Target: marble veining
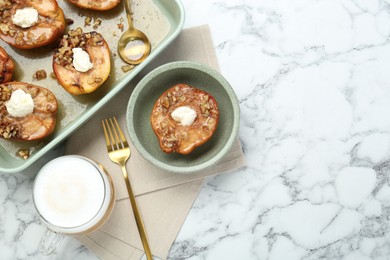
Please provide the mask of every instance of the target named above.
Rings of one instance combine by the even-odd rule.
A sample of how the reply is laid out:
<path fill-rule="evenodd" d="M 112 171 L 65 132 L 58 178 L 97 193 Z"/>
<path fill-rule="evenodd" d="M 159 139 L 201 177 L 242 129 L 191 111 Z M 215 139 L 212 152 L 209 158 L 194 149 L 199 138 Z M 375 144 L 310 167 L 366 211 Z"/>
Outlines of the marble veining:
<path fill-rule="evenodd" d="M 229 81 L 240 99 L 241 114 L 240 137 L 248 164 L 244 169 L 207 179 L 183 227 L 170 251 L 169 259 L 354 259 L 390 259 L 390 116 L 390 0 L 267 0 L 263 1 L 249 0 L 183 0 L 186 12 L 186 27 L 209 23 L 222 73 Z M 45 157 L 27 173 L 11 175 L 0 174 L 0 259 L 42 259 L 35 253 L 37 239 L 44 231 L 33 211 L 31 192 L 33 173 L 49 158 Z M 52 259 L 97 259 L 94 255 L 73 239 L 67 238 Z M 60 149 L 50 155 L 61 154 Z"/>

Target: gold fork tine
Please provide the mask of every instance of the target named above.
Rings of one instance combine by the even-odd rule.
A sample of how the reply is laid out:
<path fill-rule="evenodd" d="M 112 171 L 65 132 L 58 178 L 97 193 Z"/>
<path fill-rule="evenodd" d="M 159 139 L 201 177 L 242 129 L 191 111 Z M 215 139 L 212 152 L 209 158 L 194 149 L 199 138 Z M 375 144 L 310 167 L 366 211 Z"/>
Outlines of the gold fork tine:
<path fill-rule="evenodd" d="M 116 145 L 118 149 L 122 149 L 125 148 L 119 139 L 119 137 L 116 129 L 119 127 L 116 127 L 113 123 L 113 122 L 112 118 L 109 119 L 111 126 L 112 130 L 114 134 L 116 142 Z M 115 117 L 114 118 L 115 120 Z"/>
<path fill-rule="evenodd" d="M 123 133 L 115 117 L 113 118 L 115 122 L 117 128 L 123 144 L 125 148 L 126 147 L 128 146 L 128 144 L 126 138 Z"/>
<path fill-rule="evenodd" d="M 104 133 L 105 138 L 106 142 L 106 144 L 108 152 L 110 152 L 114 149 L 112 149 L 112 145 L 110 141 L 110 140 L 106 127 L 105 121 L 103 119 L 102 122 Z"/>
<path fill-rule="evenodd" d="M 112 148 L 114 151 L 119 149 L 117 142 L 116 142 L 112 133 L 112 129 L 111 128 L 108 120 L 106 119 L 105 118 L 105 123 L 107 127 L 109 135 L 111 142 Z"/>

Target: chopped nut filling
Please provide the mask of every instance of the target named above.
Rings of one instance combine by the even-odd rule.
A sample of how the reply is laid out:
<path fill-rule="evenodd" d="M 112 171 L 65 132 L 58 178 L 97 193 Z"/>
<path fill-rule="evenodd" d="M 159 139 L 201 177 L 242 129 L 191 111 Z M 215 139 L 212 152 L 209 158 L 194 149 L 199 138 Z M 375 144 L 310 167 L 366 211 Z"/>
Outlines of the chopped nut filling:
<path fill-rule="evenodd" d="M 55 52 L 54 57 L 54 62 L 70 70 L 74 69 L 72 64 L 73 58 L 73 54 L 72 49 L 77 47 L 81 48 L 85 50 L 85 46 L 88 44 L 92 46 L 103 46 L 103 40 L 102 36 L 98 33 L 94 31 L 86 33 L 83 33 L 82 29 L 79 26 L 78 28 L 70 31 L 68 35 L 64 35 L 61 41 L 60 46 Z"/>
<path fill-rule="evenodd" d="M 151 115 L 151 121 L 152 127 L 160 142 L 160 146 L 163 151 L 168 153 L 175 152 L 186 154 L 190 153 L 198 146 L 204 143 L 211 138 L 216 129 L 219 117 L 219 112 L 216 100 L 207 93 L 203 91 L 184 84 L 178 84 L 162 94 L 156 102 Z M 172 118 L 172 113 L 176 108 L 187 106 L 196 112 L 197 116 L 194 122 L 190 125 L 181 125 Z"/>
<path fill-rule="evenodd" d="M 18 4 L 16 0 L 0 0 L 0 31 L 5 35 L 10 35 L 11 37 L 15 36 L 18 32 L 18 29 L 14 24 L 11 28 L 9 24 L 7 24 L 11 21 L 12 17 L 12 8 L 14 4 Z M 12 21 L 11 24 L 12 26 Z"/>
<path fill-rule="evenodd" d="M 13 138 L 19 136 L 19 130 L 20 126 L 13 124 L 6 116 L 8 113 L 6 107 L 6 102 L 10 99 L 12 92 L 12 91 L 8 84 L 1 84 L 0 87 L 0 137 L 7 139 Z"/>

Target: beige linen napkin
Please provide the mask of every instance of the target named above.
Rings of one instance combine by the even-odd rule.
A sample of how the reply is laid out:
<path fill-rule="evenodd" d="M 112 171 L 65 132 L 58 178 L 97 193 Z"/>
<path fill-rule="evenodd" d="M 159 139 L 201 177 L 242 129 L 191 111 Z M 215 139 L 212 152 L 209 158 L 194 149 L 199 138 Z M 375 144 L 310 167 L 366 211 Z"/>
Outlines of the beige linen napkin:
<path fill-rule="evenodd" d="M 116 116 L 122 128 L 126 129 L 125 115 L 128 100 L 138 80 L 150 70 L 161 64 L 177 60 L 185 60 L 196 61 L 217 68 L 217 61 L 208 25 L 184 30 L 179 36 L 156 60 L 147 67 L 141 75 L 129 83 L 127 87 L 100 110 L 101 111 L 70 137 L 67 142 L 66 149 L 66 154 L 77 154 L 89 157 L 103 164 L 113 178 L 116 194 L 116 204 L 112 216 L 101 229 L 86 236 L 78 238 L 87 248 L 103 259 L 139 259 L 143 253 L 143 247 L 136 226 L 123 177 L 119 166 L 110 161 L 105 146 L 101 120 L 108 117 Z M 200 173 L 183 175 L 168 173 L 148 163 L 137 151 L 130 142 L 132 154 L 127 163 L 127 167 L 134 192 L 144 221 L 153 255 L 165 259 L 202 185 L 203 179 L 205 177 L 235 169 L 245 165 L 245 161 L 238 139 L 230 152 L 216 165 Z"/>

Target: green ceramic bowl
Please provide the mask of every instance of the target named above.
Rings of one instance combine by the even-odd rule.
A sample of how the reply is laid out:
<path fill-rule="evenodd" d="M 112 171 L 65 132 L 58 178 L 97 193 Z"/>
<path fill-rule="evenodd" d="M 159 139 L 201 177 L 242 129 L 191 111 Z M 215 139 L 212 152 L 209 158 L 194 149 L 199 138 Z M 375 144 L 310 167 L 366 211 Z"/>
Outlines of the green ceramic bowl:
<path fill-rule="evenodd" d="M 237 136 L 239 124 L 239 104 L 236 95 L 227 80 L 215 70 L 207 66 L 192 62 L 181 61 L 165 64 L 153 70 L 140 81 L 134 90 L 130 98 L 127 109 L 127 125 L 130 137 L 135 147 L 146 160 L 158 167 L 170 172 L 177 173 L 193 173 L 201 171 L 217 163 L 231 148 Z M 220 116 L 218 126 L 216 131 L 209 141 L 198 147 L 191 153 L 187 155 L 183 155 L 175 153 L 167 154 L 160 149 L 158 138 L 154 133 L 150 123 L 150 117 L 154 104 L 163 92 L 169 88 L 179 83 L 183 83 L 205 91 L 215 97 L 220 111 Z"/>

